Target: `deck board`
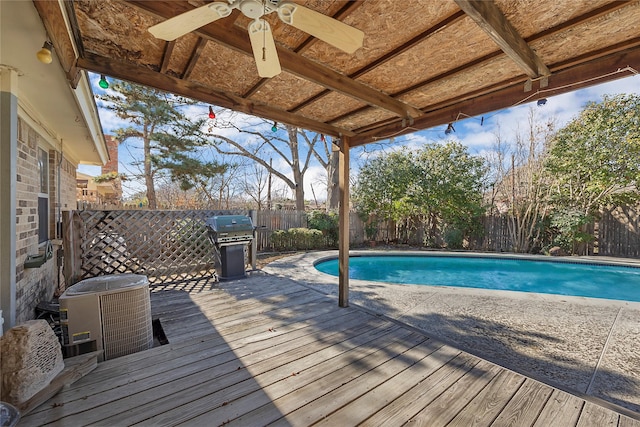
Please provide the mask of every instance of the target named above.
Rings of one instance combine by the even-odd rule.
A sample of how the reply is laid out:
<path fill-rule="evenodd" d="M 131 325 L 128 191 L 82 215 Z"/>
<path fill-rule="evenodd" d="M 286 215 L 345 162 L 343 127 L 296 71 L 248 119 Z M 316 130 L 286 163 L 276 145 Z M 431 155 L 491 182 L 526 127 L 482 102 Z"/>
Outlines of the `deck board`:
<path fill-rule="evenodd" d="M 387 405 L 361 424 L 372 427 L 383 425 L 403 425 L 428 404 L 434 400 L 453 384 L 457 381 L 471 369 L 479 363 L 479 359 L 470 355 L 458 352 L 454 349 L 450 349 L 458 353 L 451 359 L 446 360 L 446 365 L 439 369 L 424 381 L 420 382 L 412 388 L 407 390 L 402 396 Z"/>
<path fill-rule="evenodd" d="M 365 364 L 351 364 L 336 372 L 313 383 L 291 395 L 288 400 L 294 405 L 299 405 L 300 401 L 308 403 L 291 412 L 286 413 L 284 417 L 274 423 L 274 425 L 289 426 L 305 426 L 310 425 L 328 416 L 334 411 L 364 394 L 368 390 L 377 386 L 387 379 L 414 365 L 417 361 L 432 353 L 440 347 L 437 343 L 432 342 L 425 346 L 419 345 L 425 342 L 424 337 L 413 335 L 410 340 L 400 341 L 388 347 L 389 351 L 395 353 L 395 357 L 389 358 L 387 352 L 377 352 Z"/>
<path fill-rule="evenodd" d="M 555 389 L 549 400 L 539 415 L 533 427 L 544 427 L 553 424 L 576 425 L 578 419 L 585 402 L 581 399 L 575 396 L 556 390 Z"/>
<path fill-rule="evenodd" d="M 526 380 L 525 382 L 512 397 L 507 405 L 501 412 L 494 422 L 495 425 L 512 426 L 528 426 L 533 425 L 542 409 L 547 402 L 553 390 L 541 383 L 531 380 Z"/>
<path fill-rule="evenodd" d="M 469 427 L 490 425 L 504 408 L 509 398 L 515 394 L 525 381 L 524 377 L 515 373 L 503 370 L 461 411 L 457 415 L 449 424 L 449 426 L 456 427 Z"/>
<path fill-rule="evenodd" d="M 417 414 L 413 416 L 409 422 L 416 426 L 434 427 L 447 425 L 466 405 L 470 401 L 482 390 L 486 387 L 489 383 L 499 372 L 500 368 L 482 360 L 466 373 L 433 401 Z"/>
<path fill-rule="evenodd" d="M 94 371 L 62 391 L 22 419 L 19 426 L 62 425 L 234 425 L 243 426 L 264 425 L 303 426 L 319 423 L 325 425 L 391 425 L 468 426 L 509 425 L 563 426 L 568 425 L 637 427 L 640 422 L 615 411 L 530 379 L 447 345 L 415 329 L 357 307 L 339 308 L 335 300 L 290 280 L 261 274 L 239 280 L 201 287 L 169 285 L 152 289 L 152 316 L 161 321 L 170 344 L 100 363 Z"/>

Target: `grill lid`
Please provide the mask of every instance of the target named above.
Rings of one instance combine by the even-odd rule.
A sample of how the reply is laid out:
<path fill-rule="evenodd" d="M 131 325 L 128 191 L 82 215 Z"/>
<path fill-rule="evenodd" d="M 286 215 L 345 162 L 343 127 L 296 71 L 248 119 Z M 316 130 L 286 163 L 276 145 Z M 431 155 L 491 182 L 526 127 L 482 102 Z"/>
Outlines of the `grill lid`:
<path fill-rule="evenodd" d="M 223 246 L 237 244 L 248 244 L 253 238 L 253 234 L 254 228 L 250 217 L 239 215 L 223 215 L 210 217 L 204 221 L 209 228 L 208 236 L 215 245 Z"/>
<path fill-rule="evenodd" d="M 221 215 L 217 216 L 209 217 L 205 222 L 212 230 L 219 234 L 223 233 L 240 232 L 244 232 L 250 234 L 253 232 L 253 225 L 250 217 L 239 215 Z"/>

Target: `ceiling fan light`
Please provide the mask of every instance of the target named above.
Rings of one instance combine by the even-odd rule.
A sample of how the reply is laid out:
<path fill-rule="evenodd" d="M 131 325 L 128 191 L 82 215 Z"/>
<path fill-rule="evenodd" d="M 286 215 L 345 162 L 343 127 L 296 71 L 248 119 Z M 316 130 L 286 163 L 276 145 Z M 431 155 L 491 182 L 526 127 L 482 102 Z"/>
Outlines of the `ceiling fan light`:
<path fill-rule="evenodd" d="M 51 42 L 47 41 L 45 41 L 42 47 L 36 54 L 37 57 L 39 61 L 45 64 L 50 64 L 52 61 L 52 51 L 53 47 Z"/>

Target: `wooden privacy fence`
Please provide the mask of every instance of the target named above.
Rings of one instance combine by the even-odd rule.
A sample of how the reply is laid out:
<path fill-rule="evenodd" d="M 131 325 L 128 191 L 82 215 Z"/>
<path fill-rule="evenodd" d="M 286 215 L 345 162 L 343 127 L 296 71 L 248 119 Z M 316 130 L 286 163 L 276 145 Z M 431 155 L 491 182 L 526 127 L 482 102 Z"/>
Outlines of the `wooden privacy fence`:
<path fill-rule="evenodd" d="M 640 258 L 640 207 L 617 207 L 603 210 L 598 229 L 598 255 L 619 256 L 636 258 Z"/>
<path fill-rule="evenodd" d="M 255 242 L 258 251 L 269 251 L 273 250 L 270 238 L 272 232 L 278 230 L 288 230 L 292 228 L 306 228 L 308 224 L 307 221 L 307 216 L 305 212 L 277 210 L 279 211 L 255 211 L 256 218 L 253 225 L 257 227 L 256 232 L 256 238 Z"/>
<path fill-rule="evenodd" d="M 308 228 L 308 218 L 306 212 L 276 210 L 278 211 L 254 211 L 256 219 L 254 224 L 257 228 L 256 233 L 256 239 L 257 251 L 270 251 L 274 249 L 271 239 L 272 233 L 277 230 L 288 230 L 294 228 Z M 350 241 L 351 245 L 361 245 L 365 242 L 364 235 L 364 225 L 356 213 L 352 212 L 350 215 Z"/>

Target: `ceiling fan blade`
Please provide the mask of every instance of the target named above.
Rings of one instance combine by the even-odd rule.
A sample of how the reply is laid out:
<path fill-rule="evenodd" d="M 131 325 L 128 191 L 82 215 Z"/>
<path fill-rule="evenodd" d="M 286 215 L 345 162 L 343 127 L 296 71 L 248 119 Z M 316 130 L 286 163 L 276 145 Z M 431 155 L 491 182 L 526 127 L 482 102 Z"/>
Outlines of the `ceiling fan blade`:
<path fill-rule="evenodd" d="M 280 74 L 281 69 L 274 40 L 270 25 L 265 19 L 258 19 L 253 21 L 248 27 L 248 31 L 259 76 L 265 78 L 270 78 Z"/>
<path fill-rule="evenodd" d="M 364 33 L 360 30 L 344 23 L 331 17 L 294 3 L 281 3 L 278 8 L 278 15 L 282 21 L 348 53 L 353 53 L 363 45 Z"/>
<path fill-rule="evenodd" d="M 171 41 L 212 22 L 230 15 L 232 10 L 227 3 L 217 2 L 213 2 L 181 14 L 153 26 L 147 30 L 157 38 Z"/>

